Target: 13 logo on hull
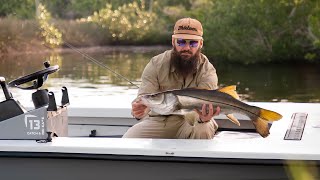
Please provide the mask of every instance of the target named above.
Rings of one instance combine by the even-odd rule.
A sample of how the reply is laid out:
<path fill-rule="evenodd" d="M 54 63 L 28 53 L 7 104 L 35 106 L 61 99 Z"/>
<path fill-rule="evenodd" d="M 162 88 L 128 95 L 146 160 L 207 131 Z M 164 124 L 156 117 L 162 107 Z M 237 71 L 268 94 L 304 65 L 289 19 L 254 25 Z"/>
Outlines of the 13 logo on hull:
<path fill-rule="evenodd" d="M 26 114 L 24 119 L 25 127 L 28 129 L 27 134 L 28 135 L 44 135 L 44 117 L 40 118 L 34 115 L 28 114 Z"/>

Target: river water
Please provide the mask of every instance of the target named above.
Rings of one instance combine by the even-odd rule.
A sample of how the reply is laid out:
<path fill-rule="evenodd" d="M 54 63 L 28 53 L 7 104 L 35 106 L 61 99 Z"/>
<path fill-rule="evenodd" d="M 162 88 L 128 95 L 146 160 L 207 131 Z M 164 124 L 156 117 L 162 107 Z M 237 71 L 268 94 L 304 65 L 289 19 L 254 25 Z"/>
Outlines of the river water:
<path fill-rule="evenodd" d="M 129 84 L 124 80 L 119 78 L 108 70 L 97 65 L 88 60 L 83 56 L 74 52 L 66 53 L 44 53 L 23 55 L 6 57 L 0 60 L 0 76 L 5 77 L 7 82 L 24 75 L 26 75 L 43 68 L 43 62 L 49 60 L 52 65 L 60 65 L 60 70 L 50 76 L 44 87 L 55 93 L 58 100 L 60 93 L 61 86 L 66 86 L 69 90 L 70 102 L 78 105 L 89 106 L 87 105 L 101 107 L 108 103 L 115 107 L 127 107 L 133 99 L 137 91 L 136 87 Z M 237 91 L 243 101 L 287 102 L 320 102 L 320 66 L 316 65 L 300 64 L 253 65 L 245 65 L 217 62 L 212 62 L 215 64 L 219 78 L 219 86 L 237 85 Z M 88 54 L 116 72 L 126 77 L 136 84 L 140 85 L 140 77 L 146 64 L 149 62 L 150 58 L 162 52 L 164 48 L 145 50 L 137 49 L 127 50 L 96 51 L 89 51 Z M 23 103 L 31 104 L 31 94 L 33 91 L 20 90 L 16 88 L 9 88 L 14 97 Z M 1 92 L 0 99 L 5 99 Z"/>

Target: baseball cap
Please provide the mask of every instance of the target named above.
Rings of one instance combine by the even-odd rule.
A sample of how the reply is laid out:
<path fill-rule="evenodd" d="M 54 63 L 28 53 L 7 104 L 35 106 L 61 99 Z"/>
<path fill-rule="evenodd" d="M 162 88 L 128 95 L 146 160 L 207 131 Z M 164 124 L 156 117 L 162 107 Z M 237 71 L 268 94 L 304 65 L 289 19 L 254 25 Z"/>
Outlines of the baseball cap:
<path fill-rule="evenodd" d="M 174 27 L 174 31 L 172 36 L 173 38 L 190 39 L 203 39 L 202 37 L 203 33 L 203 29 L 201 24 L 198 20 L 190 18 L 182 18 L 177 21 Z"/>

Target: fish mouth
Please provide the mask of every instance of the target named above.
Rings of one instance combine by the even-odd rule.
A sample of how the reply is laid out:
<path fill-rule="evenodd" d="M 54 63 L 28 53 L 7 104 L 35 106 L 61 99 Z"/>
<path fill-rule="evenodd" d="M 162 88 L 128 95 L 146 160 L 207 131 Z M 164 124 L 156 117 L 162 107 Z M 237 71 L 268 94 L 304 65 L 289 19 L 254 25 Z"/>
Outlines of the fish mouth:
<path fill-rule="evenodd" d="M 149 94 L 141 96 L 141 100 L 143 104 L 150 108 L 151 110 L 152 111 L 158 114 L 164 115 L 168 115 L 172 113 L 172 112 L 176 110 L 176 107 L 178 103 L 178 100 L 176 96 L 172 94 L 168 93 L 169 94 L 160 93 L 156 93 L 158 94 Z"/>
<path fill-rule="evenodd" d="M 148 94 L 141 96 L 141 100 L 143 104 L 149 107 L 152 107 L 157 106 L 163 103 L 165 96 L 162 94 Z"/>

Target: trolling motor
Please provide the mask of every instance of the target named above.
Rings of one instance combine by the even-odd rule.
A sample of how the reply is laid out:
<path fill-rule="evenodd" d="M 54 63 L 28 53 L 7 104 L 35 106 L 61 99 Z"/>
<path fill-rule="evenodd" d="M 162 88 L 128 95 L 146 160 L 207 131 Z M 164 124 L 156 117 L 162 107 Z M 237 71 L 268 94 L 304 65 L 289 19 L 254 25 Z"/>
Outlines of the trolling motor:
<path fill-rule="evenodd" d="M 14 87 L 26 90 L 37 90 L 32 95 L 32 99 L 35 109 L 28 111 L 16 100 L 13 97 L 9 90 L 4 77 L 0 77 L 0 83 L 6 99 L 2 102 L 0 102 L 0 139 L 26 139 L 45 140 L 46 142 L 51 141 L 53 136 L 67 136 L 68 132 L 68 126 L 67 107 L 69 104 L 68 92 L 66 87 L 62 87 L 62 96 L 61 105 L 57 107 L 54 94 L 46 89 L 40 89 L 44 83 L 48 79 L 48 75 L 59 70 L 59 65 L 51 66 L 49 62 L 44 63 L 45 69 L 33 73 L 14 80 L 8 83 L 9 87 Z M 32 81 L 32 85 L 24 85 Z"/>

